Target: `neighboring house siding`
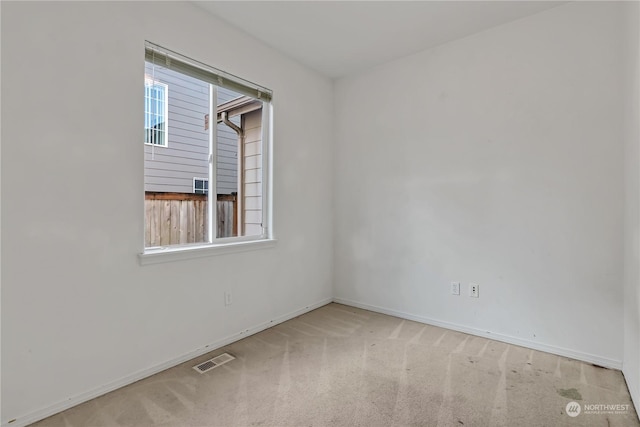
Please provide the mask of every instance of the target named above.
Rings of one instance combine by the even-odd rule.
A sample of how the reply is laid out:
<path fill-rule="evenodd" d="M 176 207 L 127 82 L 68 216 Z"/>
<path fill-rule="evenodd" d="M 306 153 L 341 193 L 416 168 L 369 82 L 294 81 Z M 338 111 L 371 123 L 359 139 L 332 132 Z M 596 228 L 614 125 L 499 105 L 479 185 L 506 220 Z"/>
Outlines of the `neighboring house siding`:
<path fill-rule="evenodd" d="M 217 194 L 230 194 L 238 191 L 238 176 L 237 172 L 238 166 L 238 137 L 235 131 L 223 123 L 219 123 L 217 128 L 218 132 L 217 137 Z M 239 94 L 224 88 L 217 87 L 217 104 L 220 105 L 243 95 Z M 231 117 L 229 120 L 240 127 L 240 117 Z"/>
<path fill-rule="evenodd" d="M 145 145 L 145 191 L 193 193 L 193 178 L 208 178 L 209 132 L 204 129 L 205 115 L 209 114 L 209 84 L 182 74 L 145 63 L 145 74 L 160 82 L 168 85 L 168 147 Z M 217 194 L 230 194 L 238 191 L 238 138 L 236 133 L 221 122 L 218 126 L 217 175 Z M 236 98 L 241 95 L 227 89 L 218 87 L 216 92 L 218 105 Z M 240 126 L 240 117 L 232 117 L 231 121 Z M 214 121 L 210 119 L 210 126 L 215 125 Z"/>
<path fill-rule="evenodd" d="M 145 155 L 145 191 L 193 193 L 193 177 L 205 178 L 209 175 L 207 165 L 209 146 L 209 135 L 205 128 L 205 115 L 209 113 L 209 85 L 199 80 L 168 70 L 145 63 L 145 75 L 168 85 L 168 147 L 144 145 Z"/>
<path fill-rule="evenodd" d="M 245 235 L 260 235 L 262 232 L 262 154 L 261 146 L 262 130 L 262 108 L 242 115 L 243 125 L 245 132 L 245 145 L 244 154 L 245 160 L 244 195 Z"/>

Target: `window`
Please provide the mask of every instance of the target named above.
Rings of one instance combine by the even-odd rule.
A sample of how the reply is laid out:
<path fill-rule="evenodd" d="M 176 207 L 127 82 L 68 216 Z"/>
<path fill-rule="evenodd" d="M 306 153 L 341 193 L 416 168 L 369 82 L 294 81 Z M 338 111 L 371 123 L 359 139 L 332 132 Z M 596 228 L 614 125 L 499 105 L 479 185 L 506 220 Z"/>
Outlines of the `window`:
<path fill-rule="evenodd" d="M 229 74 L 156 45 L 147 42 L 145 58 L 145 149 L 144 162 L 145 210 L 145 250 L 142 258 L 169 253 L 185 253 L 185 249 L 203 250 L 217 248 L 272 241 L 270 210 L 270 133 L 272 92 L 268 89 Z"/>
<path fill-rule="evenodd" d="M 168 101 L 167 102 L 168 90 L 168 86 L 151 78 L 145 77 L 145 143 L 148 144 L 162 146 L 168 146 L 167 133 Z"/>
<path fill-rule="evenodd" d="M 193 181 L 193 193 L 198 194 L 207 194 L 208 192 L 208 179 L 200 178 L 194 178 Z"/>

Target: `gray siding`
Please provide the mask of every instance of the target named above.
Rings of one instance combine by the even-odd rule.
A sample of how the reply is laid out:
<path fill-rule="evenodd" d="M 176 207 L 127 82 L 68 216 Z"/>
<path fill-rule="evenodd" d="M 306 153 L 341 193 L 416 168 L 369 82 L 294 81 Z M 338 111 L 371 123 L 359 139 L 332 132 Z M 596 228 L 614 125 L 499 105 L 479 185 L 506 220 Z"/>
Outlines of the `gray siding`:
<path fill-rule="evenodd" d="M 193 178 L 208 178 L 209 133 L 205 129 L 205 115 L 209 114 L 209 84 L 179 73 L 146 63 L 145 74 L 168 86 L 168 147 L 145 145 L 145 191 L 193 193 Z M 238 191 L 238 138 L 236 133 L 224 123 L 217 124 L 218 145 L 216 162 L 217 172 L 217 194 L 230 194 Z M 225 88 L 217 88 L 217 104 L 221 104 L 242 96 Z M 232 117 L 231 121 L 240 126 L 240 117 Z M 210 118 L 210 126 L 215 126 L 215 118 Z"/>
<path fill-rule="evenodd" d="M 193 177 L 206 178 L 208 174 L 207 160 L 208 156 L 209 136 L 204 127 L 205 123 L 205 115 L 209 113 L 209 84 L 178 73 L 146 63 L 145 68 L 145 74 L 168 86 L 168 147 L 145 145 L 145 191 L 193 193 Z"/>

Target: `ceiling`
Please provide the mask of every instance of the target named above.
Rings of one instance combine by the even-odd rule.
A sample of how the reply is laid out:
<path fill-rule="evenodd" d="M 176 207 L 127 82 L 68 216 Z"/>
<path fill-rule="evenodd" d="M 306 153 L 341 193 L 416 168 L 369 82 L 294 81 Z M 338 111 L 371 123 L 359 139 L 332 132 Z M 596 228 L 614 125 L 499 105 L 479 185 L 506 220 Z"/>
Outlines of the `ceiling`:
<path fill-rule="evenodd" d="M 557 6 L 567 2 L 524 1 L 305 1 L 196 1 L 197 5 L 307 66 L 329 77 L 338 77 L 354 73 L 453 40 Z"/>

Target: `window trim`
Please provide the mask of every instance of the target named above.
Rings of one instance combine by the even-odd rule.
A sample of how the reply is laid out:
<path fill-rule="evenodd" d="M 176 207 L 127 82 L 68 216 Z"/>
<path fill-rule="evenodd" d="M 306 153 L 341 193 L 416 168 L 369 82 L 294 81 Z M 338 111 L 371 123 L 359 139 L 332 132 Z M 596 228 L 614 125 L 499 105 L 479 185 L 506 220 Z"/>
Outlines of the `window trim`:
<path fill-rule="evenodd" d="M 177 261 L 201 258 L 226 254 L 239 253 L 276 247 L 278 240 L 272 237 L 254 236 L 250 236 L 251 240 L 235 240 L 240 238 L 228 238 L 234 240 L 230 242 L 222 242 L 211 244 L 200 244 L 173 246 L 149 248 L 143 253 L 138 254 L 139 262 L 141 266 Z M 225 239 L 216 239 L 219 240 L 227 240 Z"/>
<path fill-rule="evenodd" d="M 164 112 L 163 112 L 165 120 L 164 140 L 164 144 L 156 144 L 144 141 L 144 145 L 155 147 L 169 148 L 168 134 L 169 136 L 168 127 L 169 118 L 168 115 L 168 105 L 169 97 L 168 93 L 169 89 L 167 84 L 156 79 L 149 75 L 145 75 L 145 89 L 147 85 L 154 86 L 162 86 L 164 89 Z M 146 94 L 145 99 L 146 101 Z"/>
<path fill-rule="evenodd" d="M 164 64 L 179 72 L 221 87 L 225 87 L 242 94 L 247 95 L 268 103 L 272 100 L 272 90 L 232 74 L 226 72 L 153 43 L 149 41 L 145 41 L 145 58 L 148 62 L 160 64 Z"/>
<path fill-rule="evenodd" d="M 140 265 L 145 265 L 206 257 L 218 255 L 250 251 L 275 247 L 277 242 L 273 229 L 273 116 L 274 102 L 271 90 L 214 68 L 151 43 L 145 41 L 145 56 L 147 60 L 153 57 L 153 51 L 162 51 L 162 60 L 166 63 L 174 63 L 188 62 L 190 66 L 200 72 L 204 71 L 217 76 L 217 83 L 223 77 L 223 88 L 227 85 L 242 85 L 249 89 L 256 90 L 257 98 L 262 104 L 262 147 L 262 231 L 260 235 L 219 238 L 210 237 L 210 242 L 156 247 L 145 247 L 144 232 L 142 236 L 142 252 L 138 254 Z M 213 158 L 210 153 L 209 184 L 209 194 L 215 186 L 216 176 L 215 166 L 211 165 Z M 216 132 L 212 131 L 210 139 L 210 152 L 214 154 L 217 144 Z M 216 104 L 211 103 L 210 117 L 217 117 Z M 166 115 L 168 121 L 168 92 L 167 90 Z M 209 215 L 214 212 L 213 204 L 210 204 Z M 214 123 L 209 125 L 212 130 L 217 128 Z M 214 226 L 209 226 L 209 233 L 213 232 Z M 217 88 L 216 84 L 212 83 L 212 89 Z M 167 128 L 167 147 L 168 145 L 168 126 Z M 216 224 L 210 218 L 210 224 Z M 209 203 L 214 199 L 209 197 Z M 155 144 L 147 144 L 154 146 L 160 146 Z M 144 223 L 144 211 L 142 215 Z"/>

